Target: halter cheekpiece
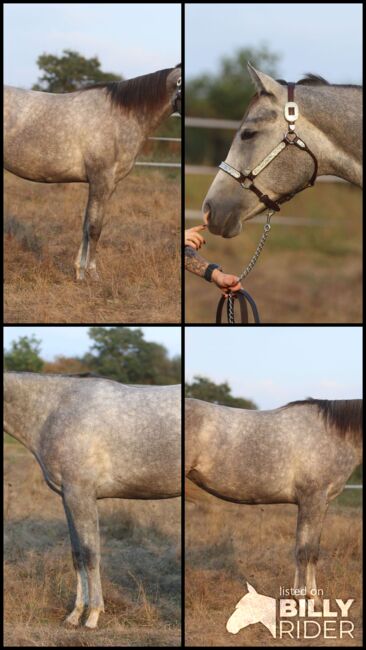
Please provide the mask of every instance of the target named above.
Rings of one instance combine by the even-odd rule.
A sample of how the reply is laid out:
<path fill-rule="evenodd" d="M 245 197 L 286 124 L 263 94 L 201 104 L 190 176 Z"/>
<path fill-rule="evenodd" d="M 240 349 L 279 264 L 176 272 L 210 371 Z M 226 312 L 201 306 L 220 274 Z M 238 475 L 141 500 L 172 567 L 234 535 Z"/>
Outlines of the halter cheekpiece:
<path fill-rule="evenodd" d="M 288 100 L 284 108 L 284 116 L 289 128 L 282 141 L 252 170 L 246 169 L 242 172 L 236 169 L 226 162 L 221 162 L 219 168 L 230 176 L 239 183 L 243 189 L 247 189 L 253 191 L 261 202 L 270 210 L 275 212 L 280 210 L 280 204 L 290 200 L 293 196 L 307 187 L 314 185 L 317 176 L 318 164 L 316 157 L 303 140 L 299 138 L 295 131 L 295 123 L 299 116 L 299 109 L 297 104 L 294 100 L 295 83 L 288 83 Z M 257 187 L 254 183 L 257 176 L 289 145 L 293 145 L 306 152 L 312 157 L 314 164 L 314 170 L 310 179 L 306 185 L 300 189 L 282 196 L 276 201 L 272 200 Z"/>

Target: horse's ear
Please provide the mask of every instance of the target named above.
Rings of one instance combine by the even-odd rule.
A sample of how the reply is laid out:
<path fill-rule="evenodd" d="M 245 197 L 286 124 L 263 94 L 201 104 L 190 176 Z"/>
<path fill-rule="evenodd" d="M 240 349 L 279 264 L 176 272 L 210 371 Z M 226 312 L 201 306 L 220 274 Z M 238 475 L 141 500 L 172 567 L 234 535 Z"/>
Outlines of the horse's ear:
<path fill-rule="evenodd" d="M 247 582 L 247 588 L 249 593 L 255 593 L 255 594 L 257 593 L 254 587 L 252 586 Z"/>
<path fill-rule="evenodd" d="M 251 79 L 256 88 L 258 94 L 263 92 L 272 94 L 276 96 L 277 94 L 281 92 L 281 86 L 278 82 L 268 75 L 260 71 L 255 69 L 248 60 L 247 67 L 248 71 Z"/>

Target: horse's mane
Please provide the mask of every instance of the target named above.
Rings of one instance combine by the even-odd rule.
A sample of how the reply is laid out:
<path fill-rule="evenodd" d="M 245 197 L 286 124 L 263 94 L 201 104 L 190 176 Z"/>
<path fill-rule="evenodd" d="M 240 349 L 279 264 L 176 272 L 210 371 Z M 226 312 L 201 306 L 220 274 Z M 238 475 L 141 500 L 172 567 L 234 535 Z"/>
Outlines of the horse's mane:
<path fill-rule="evenodd" d="M 116 82 L 108 82 L 100 84 L 94 84 L 83 89 L 85 91 L 97 88 L 105 88 L 110 98 L 113 105 L 128 110 L 136 108 L 144 110 L 154 110 L 159 108 L 166 100 L 167 94 L 166 81 L 168 76 L 174 68 L 168 68 L 127 80 Z M 182 67 L 179 63 L 175 68 Z"/>
<path fill-rule="evenodd" d="M 299 405 L 310 405 L 316 407 L 319 413 L 323 418 L 325 424 L 330 428 L 335 429 L 340 436 L 345 437 L 348 433 L 352 434 L 357 438 L 362 436 L 363 422 L 363 399 L 345 400 L 336 400 L 314 399 L 310 397 L 304 400 L 299 400 L 288 403 L 282 408 L 290 408 Z"/>
<path fill-rule="evenodd" d="M 322 77 L 318 75 L 311 73 L 306 73 L 304 77 L 296 81 L 296 85 L 319 86 L 341 87 L 350 88 L 362 88 L 358 85 L 354 84 L 332 84 Z M 287 85 L 288 82 L 282 79 L 275 80 L 282 85 Z"/>

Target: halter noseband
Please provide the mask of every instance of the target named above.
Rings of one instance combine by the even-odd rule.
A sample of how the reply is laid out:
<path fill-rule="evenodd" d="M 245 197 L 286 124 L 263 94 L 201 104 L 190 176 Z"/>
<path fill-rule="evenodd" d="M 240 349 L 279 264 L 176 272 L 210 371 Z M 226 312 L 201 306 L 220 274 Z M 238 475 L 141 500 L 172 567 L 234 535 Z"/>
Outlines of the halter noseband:
<path fill-rule="evenodd" d="M 318 164 L 316 157 L 303 141 L 299 138 L 295 132 L 295 123 L 299 115 L 298 105 L 294 100 L 295 83 L 288 83 L 288 100 L 284 108 L 284 117 L 288 124 L 288 131 L 281 142 L 252 170 L 247 169 L 242 172 L 237 170 L 226 162 L 221 162 L 219 168 L 230 176 L 239 183 L 243 189 L 247 189 L 253 191 L 261 202 L 271 211 L 280 211 L 280 204 L 289 200 L 296 194 L 306 188 L 314 185 L 317 176 Z M 282 196 L 277 201 L 273 201 L 256 186 L 254 182 L 259 173 L 269 165 L 288 145 L 294 145 L 303 151 L 305 151 L 312 157 L 314 164 L 314 171 L 311 178 L 305 186 L 300 189 L 288 194 Z"/>

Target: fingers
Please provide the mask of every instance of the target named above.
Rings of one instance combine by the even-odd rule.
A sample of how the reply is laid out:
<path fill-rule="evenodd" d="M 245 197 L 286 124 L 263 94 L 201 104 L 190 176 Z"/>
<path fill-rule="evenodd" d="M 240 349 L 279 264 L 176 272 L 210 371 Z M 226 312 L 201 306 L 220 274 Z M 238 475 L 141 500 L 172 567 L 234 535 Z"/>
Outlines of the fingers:
<path fill-rule="evenodd" d="M 239 291 L 242 287 L 238 277 L 234 275 L 226 274 L 221 274 L 218 280 L 217 285 L 225 296 L 232 292 Z"/>
<path fill-rule="evenodd" d="M 205 226 L 200 225 L 186 230 L 185 233 L 185 245 L 191 246 L 197 250 L 204 244 L 206 243 L 204 238 L 197 232 L 204 230 Z"/>

